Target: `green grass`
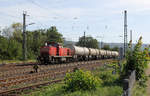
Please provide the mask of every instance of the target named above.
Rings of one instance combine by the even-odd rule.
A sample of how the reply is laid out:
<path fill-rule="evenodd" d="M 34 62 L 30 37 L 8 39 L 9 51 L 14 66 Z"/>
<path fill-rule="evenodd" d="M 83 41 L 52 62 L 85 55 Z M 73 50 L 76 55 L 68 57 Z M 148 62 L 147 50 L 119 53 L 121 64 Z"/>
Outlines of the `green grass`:
<path fill-rule="evenodd" d="M 89 91 L 81 91 L 69 92 L 65 92 L 63 88 L 63 85 L 65 84 L 55 84 L 53 85 L 40 88 L 42 89 L 37 89 L 39 90 L 31 93 L 32 94 L 24 95 L 25 96 L 120 96 L 122 92 L 122 91 L 121 87 L 117 86 L 111 86 L 99 87 L 95 90 Z"/>
<path fill-rule="evenodd" d="M 123 89 L 120 83 L 118 77 L 119 79 L 119 75 L 118 73 L 114 74 L 112 74 L 113 68 L 99 68 L 97 69 L 93 71 L 92 70 L 93 75 L 94 75 L 98 77 L 103 80 L 103 81 L 102 85 L 97 87 L 96 90 L 84 91 L 67 92 L 66 92 L 64 88 L 65 84 L 62 82 L 58 84 L 55 84 L 43 87 L 38 89 L 34 91 L 29 94 L 21 94 L 24 96 L 121 96 L 121 95 L 123 91 Z"/>
<path fill-rule="evenodd" d="M 148 96 L 146 93 L 146 88 L 144 87 L 139 86 L 139 85 L 140 84 L 136 83 L 132 91 L 132 96 Z"/>
<path fill-rule="evenodd" d="M 21 63 L 25 61 L 17 60 L 0 60 L 0 64 L 5 63 Z M 36 62 L 36 60 L 27 60 L 24 62 Z"/>

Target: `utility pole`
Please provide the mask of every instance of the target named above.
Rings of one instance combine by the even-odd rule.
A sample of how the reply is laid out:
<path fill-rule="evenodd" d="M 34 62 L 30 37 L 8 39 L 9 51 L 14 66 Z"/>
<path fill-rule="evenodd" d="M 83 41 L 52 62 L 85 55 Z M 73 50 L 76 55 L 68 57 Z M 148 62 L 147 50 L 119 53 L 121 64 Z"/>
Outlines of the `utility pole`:
<path fill-rule="evenodd" d="M 130 30 L 130 41 L 132 41 L 132 30 Z"/>
<path fill-rule="evenodd" d="M 26 13 L 28 12 L 24 11 L 23 14 L 23 43 L 22 47 L 23 51 L 23 60 L 26 60 L 27 59 L 26 52 L 27 52 L 26 45 Z"/>
<path fill-rule="evenodd" d="M 101 39 L 101 44 L 100 49 L 104 48 L 103 47 L 103 41 Z"/>
<path fill-rule="evenodd" d="M 131 47 L 131 52 L 132 50 L 132 30 L 130 30 L 130 35 Z"/>
<path fill-rule="evenodd" d="M 86 39 L 85 34 L 85 30 L 84 33 L 84 48 L 86 45 L 85 41 Z"/>
<path fill-rule="evenodd" d="M 128 43 L 127 36 L 127 11 L 125 9 L 124 14 L 124 57 L 126 56 L 126 52 L 128 47 L 127 41 Z"/>

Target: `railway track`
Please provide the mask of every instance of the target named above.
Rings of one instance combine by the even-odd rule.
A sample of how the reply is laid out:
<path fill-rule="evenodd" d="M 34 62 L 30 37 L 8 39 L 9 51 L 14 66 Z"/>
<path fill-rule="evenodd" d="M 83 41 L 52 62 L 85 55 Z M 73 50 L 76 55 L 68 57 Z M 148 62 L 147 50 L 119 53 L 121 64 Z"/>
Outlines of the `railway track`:
<path fill-rule="evenodd" d="M 36 63 L 37 62 L 28 62 L 24 61 L 26 62 L 14 63 L 6 63 L 2 64 L 4 63 L 0 64 L 1 66 L 0 67 L 5 66 L 11 66 L 18 65 L 22 65 L 26 64 L 24 65 L 28 64 L 28 65 Z"/>
<path fill-rule="evenodd" d="M 1 71 L 1 68 L 0 71 L 0 78 L 6 78 L 14 76 L 18 76 L 26 74 L 29 74 L 32 70 L 33 72 L 33 66 L 32 65 L 28 66 L 30 65 L 25 66 L 24 64 L 24 66 L 20 65 L 17 67 L 18 66 L 8 67 L 9 70 L 7 70 L 4 68 L 2 69 L 6 71 Z M 48 65 L 39 65 L 39 71 L 42 72 L 43 70 L 47 70 L 54 69 L 61 66 L 65 66 L 73 64 L 79 64 L 84 62 L 73 62 L 75 63 L 62 64 Z M 99 60 L 103 62 L 104 61 L 112 61 L 110 60 Z M 88 62 L 90 61 L 85 61 Z M 94 62 L 96 61 L 91 61 Z"/>
<path fill-rule="evenodd" d="M 34 90 L 36 88 L 41 88 L 39 87 L 44 86 L 55 83 L 62 81 L 64 79 L 57 79 L 59 80 L 55 80 L 46 82 L 39 83 L 32 85 L 20 88 L 16 88 L 14 89 L 8 90 L 1 92 L 0 91 L 0 96 L 17 96 L 18 95 L 25 90 L 31 89 Z"/>
<path fill-rule="evenodd" d="M 19 75 L 19 76 L 25 74 L 29 74 L 32 70 L 33 72 L 33 66 L 28 67 L 30 66 L 27 67 L 19 68 L 14 69 L 16 68 L 13 69 L 13 70 L 2 72 L 0 77 L 2 78 L 6 78 Z M 60 65 L 39 65 L 39 72 L 47 71 L 48 70 L 55 69 L 61 67 L 70 65 L 69 66 L 72 64 L 58 64 Z M 71 63 L 73 64 L 75 63 Z"/>
<path fill-rule="evenodd" d="M 106 60 L 105 63 L 102 59 L 102 61 L 91 61 L 81 62 L 77 62 L 69 64 L 55 65 L 48 67 L 43 67 L 44 70 L 42 70 L 38 73 L 29 74 L 25 74 L 21 76 L 18 76 L 6 78 L 0 79 L 0 90 L 1 88 L 0 94 L 4 94 L 5 95 L 11 93 L 12 91 L 13 90 L 15 91 L 15 89 L 9 89 L 10 86 L 18 85 L 24 83 L 28 83 L 32 84 L 34 82 L 40 82 L 44 80 L 46 78 L 50 78 L 52 80 L 57 78 L 61 78 L 65 76 L 65 75 L 68 71 L 71 72 L 72 72 L 75 67 L 77 67 L 83 69 L 92 69 L 97 67 L 101 65 L 111 63 L 111 61 L 110 60 Z M 26 87 L 23 87 L 23 89 L 25 88 L 26 90 Z M 18 87 L 16 90 L 19 90 Z M 51 80 L 49 83 L 52 82 Z M 36 85 L 37 87 L 37 84 Z M 34 88 L 34 85 L 33 86 Z"/>
<path fill-rule="evenodd" d="M 1 66 L 0 67 L 0 72 L 4 72 L 16 69 L 24 69 L 24 67 L 27 68 L 29 68 L 33 65 L 37 63 L 38 62 L 31 62 L 27 63 L 11 63 Z"/>

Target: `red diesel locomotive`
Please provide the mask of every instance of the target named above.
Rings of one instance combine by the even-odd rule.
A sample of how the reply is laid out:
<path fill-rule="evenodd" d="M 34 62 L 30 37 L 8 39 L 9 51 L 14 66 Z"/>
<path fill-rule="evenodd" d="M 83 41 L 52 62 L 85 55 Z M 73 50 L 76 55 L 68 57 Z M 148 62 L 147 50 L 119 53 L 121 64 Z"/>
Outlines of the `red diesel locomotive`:
<path fill-rule="evenodd" d="M 71 57 L 72 57 L 71 53 L 71 49 L 69 48 L 63 48 L 63 46 L 62 46 L 58 43 L 52 42 L 48 42 L 44 44 L 46 45 L 40 48 L 40 56 L 38 58 L 39 61 L 44 64 L 52 63 L 63 62 L 70 61 Z"/>

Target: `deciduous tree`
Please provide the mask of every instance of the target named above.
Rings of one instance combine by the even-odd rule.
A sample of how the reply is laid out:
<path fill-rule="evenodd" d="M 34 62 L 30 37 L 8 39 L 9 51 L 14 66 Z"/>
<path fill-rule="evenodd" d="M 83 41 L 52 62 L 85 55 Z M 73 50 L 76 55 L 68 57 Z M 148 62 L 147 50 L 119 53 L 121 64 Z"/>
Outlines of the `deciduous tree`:
<path fill-rule="evenodd" d="M 86 37 L 82 36 L 84 37 L 80 37 L 78 43 L 77 41 L 76 45 L 79 46 L 90 48 L 99 48 L 98 43 L 98 41 L 92 37 Z"/>

